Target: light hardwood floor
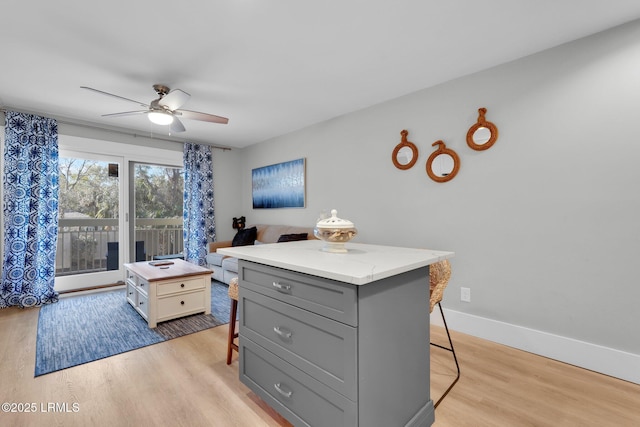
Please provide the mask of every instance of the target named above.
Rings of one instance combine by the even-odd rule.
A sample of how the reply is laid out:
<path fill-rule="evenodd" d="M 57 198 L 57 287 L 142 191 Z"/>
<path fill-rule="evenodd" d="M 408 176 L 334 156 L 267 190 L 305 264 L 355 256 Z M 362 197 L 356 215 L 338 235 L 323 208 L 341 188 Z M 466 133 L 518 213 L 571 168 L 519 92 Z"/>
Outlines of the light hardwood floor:
<path fill-rule="evenodd" d="M 33 378 L 38 309 L 0 309 L 0 401 L 24 404 L 35 403 L 36 413 L 0 413 L 0 426 L 201 426 L 232 427 L 289 426 L 286 422 L 238 381 L 237 353 L 231 366 L 225 364 L 227 326 L 222 326 L 137 350 L 39 377 Z M 640 426 L 640 386 L 530 354 L 466 335 L 454 332 L 453 337 L 462 371 L 462 378 L 436 410 L 436 427 L 487 426 Z M 449 352 L 432 347 L 432 397 L 435 401 L 452 377 L 454 366 Z M 443 343 L 446 338 L 442 328 L 433 326 L 433 339 Z M 47 411 L 50 402 L 63 409 L 66 403 L 69 412 Z"/>

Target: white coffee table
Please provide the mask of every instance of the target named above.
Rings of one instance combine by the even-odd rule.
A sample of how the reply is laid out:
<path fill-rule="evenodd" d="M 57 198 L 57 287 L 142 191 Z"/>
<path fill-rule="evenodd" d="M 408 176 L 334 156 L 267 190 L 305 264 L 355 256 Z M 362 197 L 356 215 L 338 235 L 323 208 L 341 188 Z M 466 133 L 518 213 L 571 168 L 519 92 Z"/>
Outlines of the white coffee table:
<path fill-rule="evenodd" d="M 123 264 L 126 269 L 127 300 L 148 323 L 150 328 L 155 328 L 157 323 L 197 313 L 211 314 L 211 270 L 179 259 L 174 259 L 163 262 L 140 262 Z"/>

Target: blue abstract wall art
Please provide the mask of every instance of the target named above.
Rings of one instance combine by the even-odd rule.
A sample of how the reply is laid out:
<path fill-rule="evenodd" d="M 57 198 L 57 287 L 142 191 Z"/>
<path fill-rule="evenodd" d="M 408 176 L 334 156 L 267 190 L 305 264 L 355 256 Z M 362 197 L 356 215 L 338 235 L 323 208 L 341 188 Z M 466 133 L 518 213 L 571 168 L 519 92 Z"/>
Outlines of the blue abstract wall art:
<path fill-rule="evenodd" d="M 252 196 L 254 209 L 267 208 L 301 208 L 305 207 L 305 158 L 299 159 L 267 166 L 258 168 L 252 170 Z"/>

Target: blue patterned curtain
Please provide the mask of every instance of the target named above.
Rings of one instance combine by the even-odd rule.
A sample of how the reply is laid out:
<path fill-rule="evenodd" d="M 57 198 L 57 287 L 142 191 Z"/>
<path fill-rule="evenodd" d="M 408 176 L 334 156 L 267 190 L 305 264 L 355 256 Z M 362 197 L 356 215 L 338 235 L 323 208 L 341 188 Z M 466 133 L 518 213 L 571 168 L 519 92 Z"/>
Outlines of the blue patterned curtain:
<path fill-rule="evenodd" d="M 185 143 L 183 156 L 184 164 L 184 194 L 183 217 L 183 227 L 185 259 L 197 265 L 204 265 L 207 252 L 207 244 L 215 240 L 214 199 L 213 183 L 212 154 L 210 146 L 189 143 Z"/>
<path fill-rule="evenodd" d="M 45 118 L 23 113 L 7 112 L 5 136 L 3 188 L 4 192 L 4 256 L 2 270 L 2 283 L 0 293 L 0 309 L 10 306 L 31 307 L 57 301 L 58 295 L 54 290 L 55 268 L 55 259 L 58 230 L 58 145 L 57 122 L 53 119 Z"/>

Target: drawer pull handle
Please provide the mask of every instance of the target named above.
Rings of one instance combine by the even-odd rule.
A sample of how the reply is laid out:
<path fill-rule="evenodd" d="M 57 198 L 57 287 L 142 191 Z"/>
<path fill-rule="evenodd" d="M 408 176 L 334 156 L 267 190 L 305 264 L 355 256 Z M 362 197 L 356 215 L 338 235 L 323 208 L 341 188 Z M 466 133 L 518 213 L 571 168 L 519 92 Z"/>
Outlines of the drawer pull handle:
<path fill-rule="evenodd" d="M 183 305 L 186 303 L 183 301 L 181 301 L 180 304 Z"/>
<path fill-rule="evenodd" d="M 184 288 L 185 286 L 183 282 L 180 286 L 182 287 L 180 288 Z"/>
<path fill-rule="evenodd" d="M 274 332 L 284 338 L 289 339 L 292 337 L 292 332 L 286 331 L 281 330 L 279 326 L 278 328 L 277 326 L 273 328 Z"/>
<path fill-rule="evenodd" d="M 138 305 L 143 305 L 144 302 L 142 301 L 138 303 L 140 304 Z"/>
<path fill-rule="evenodd" d="M 275 385 L 274 383 L 274 387 L 278 393 L 287 398 L 291 398 L 292 394 L 292 391 L 286 392 L 281 388 L 281 384 L 280 383 L 276 383 Z"/>
<path fill-rule="evenodd" d="M 285 292 L 289 291 L 291 288 L 291 286 L 289 285 L 283 285 L 278 282 L 273 282 L 273 287 L 275 287 L 278 291 Z"/>

